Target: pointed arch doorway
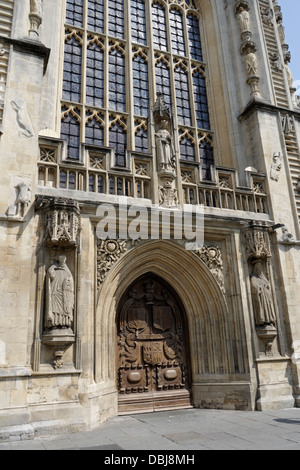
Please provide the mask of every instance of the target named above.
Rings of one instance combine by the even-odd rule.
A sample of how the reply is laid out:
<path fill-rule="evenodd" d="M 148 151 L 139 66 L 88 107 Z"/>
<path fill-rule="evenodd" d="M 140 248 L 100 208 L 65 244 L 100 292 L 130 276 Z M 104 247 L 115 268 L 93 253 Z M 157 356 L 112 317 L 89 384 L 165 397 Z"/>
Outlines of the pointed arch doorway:
<path fill-rule="evenodd" d="M 181 302 L 175 291 L 162 279 L 156 275 L 149 273 L 142 276 L 130 285 L 119 302 L 116 320 L 117 324 L 117 352 L 116 356 L 117 366 L 118 409 L 120 414 L 158 411 L 191 407 L 190 374 L 190 363 L 187 318 Z"/>

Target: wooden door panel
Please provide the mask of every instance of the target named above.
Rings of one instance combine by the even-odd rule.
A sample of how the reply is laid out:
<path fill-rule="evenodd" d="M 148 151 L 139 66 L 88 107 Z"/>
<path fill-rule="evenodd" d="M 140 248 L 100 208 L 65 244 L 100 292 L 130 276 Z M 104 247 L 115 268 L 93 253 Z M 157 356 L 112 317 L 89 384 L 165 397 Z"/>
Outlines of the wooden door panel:
<path fill-rule="evenodd" d="M 190 406 L 190 395 L 187 377 L 187 367 L 188 359 L 184 329 L 184 318 L 181 311 L 182 307 L 170 289 L 166 288 L 163 282 L 152 276 L 148 276 L 136 281 L 123 298 L 119 308 L 117 329 L 118 333 L 117 370 L 119 398 L 119 410 L 123 412 L 137 410 L 152 411 L 156 409 L 165 409 Z"/>

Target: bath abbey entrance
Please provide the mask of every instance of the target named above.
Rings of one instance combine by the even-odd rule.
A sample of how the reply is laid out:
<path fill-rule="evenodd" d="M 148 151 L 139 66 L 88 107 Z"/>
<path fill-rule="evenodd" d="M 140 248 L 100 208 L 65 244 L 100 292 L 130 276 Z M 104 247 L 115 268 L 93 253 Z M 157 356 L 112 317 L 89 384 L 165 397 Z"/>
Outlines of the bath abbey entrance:
<path fill-rule="evenodd" d="M 154 411 L 173 408 L 185 408 L 191 406 L 188 366 L 189 362 L 187 342 L 188 331 L 184 312 L 179 300 L 171 288 L 159 278 L 150 274 L 141 277 L 128 288 L 120 303 L 117 321 L 118 340 L 117 365 L 117 376 L 119 396 L 119 413 L 149 411 Z"/>

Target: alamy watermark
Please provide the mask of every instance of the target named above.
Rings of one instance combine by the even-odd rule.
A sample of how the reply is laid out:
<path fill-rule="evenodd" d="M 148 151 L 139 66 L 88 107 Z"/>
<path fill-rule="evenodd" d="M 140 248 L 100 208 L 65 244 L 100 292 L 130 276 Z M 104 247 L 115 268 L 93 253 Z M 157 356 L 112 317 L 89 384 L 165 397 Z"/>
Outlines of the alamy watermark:
<path fill-rule="evenodd" d="M 182 210 L 175 208 L 163 208 L 157 205 L 148 206 L 141 204 L 135 204 L 129 205 L 125 198 L 116 205 L 108 203 L 99 205 L 96 215 L 99 220 L 96 231 L 97 235 L 99 239 L 109 239 L 130 240 L 134 241 L 141 240 L 156 240 L 160 239 L 169 240 L 184 240 L 186 249 L 191 251 L 201 249 L 204 243 L 204 207 L 200 205 L 184 205 Z"/>

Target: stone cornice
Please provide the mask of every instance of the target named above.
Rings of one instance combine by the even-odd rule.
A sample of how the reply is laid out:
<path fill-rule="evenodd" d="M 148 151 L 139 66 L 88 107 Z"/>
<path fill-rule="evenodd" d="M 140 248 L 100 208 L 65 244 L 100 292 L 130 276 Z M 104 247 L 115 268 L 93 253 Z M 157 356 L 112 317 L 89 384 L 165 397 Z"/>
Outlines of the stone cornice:
<path fill-rule="evenodd" d="M 249 102 L 245 108 L 239 116 L 238 119 L 242 122 L 248 118 L 252 114 L 256 112 L 266 112 L 274 114 L 283 113 L 292 115 L 296 118 L 300 120 L 300 110 L 294 109 L 289 109 L 273 105 L 265 100 L 254 99 Z"/>
<path fill-rule="evenodd" d="M 13 46 L 14 50 L 21 52 L 30 54 L 38 56 L 44 59 L 44 63 L 43 72 L 45 75 L 47 68 L 51 49 L 47 48 L 45 45 L 38 41 L 33 40 L 29 38 L 19 39 L 15 39 L 3 36 L 0 35 L 0 43 L 8 44 Z"/>

